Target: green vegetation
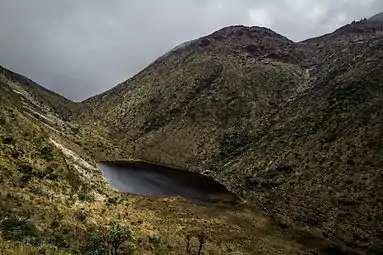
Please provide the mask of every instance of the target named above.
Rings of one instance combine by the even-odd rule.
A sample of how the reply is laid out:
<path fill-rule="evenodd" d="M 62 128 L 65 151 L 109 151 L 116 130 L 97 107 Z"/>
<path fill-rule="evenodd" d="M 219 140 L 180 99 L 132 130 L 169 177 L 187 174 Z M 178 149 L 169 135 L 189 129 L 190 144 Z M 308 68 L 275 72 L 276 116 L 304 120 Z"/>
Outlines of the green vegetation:
<path fill-rule="evenodd" d="M 16 217 L 16 216 L 11 214 L 11 215 L 5 217 L 1 222 L 0 228 L 2 237 L 6 240 L 8 240 L 21 241 L 26 238 L 33 238 L 38 236 L 38 232 L 36 227 L 33 223 L 26 220 L 21 220 Z"/>
<path fill-rule="evenodd" d="M 198 254 L 198 255 L 202 254 L 204 244 L 205 244 L 207 240 L 207 235 L 206 237 L 205 233 L 201 232 L 202 233 L 198 233 L 195 237 L 197 239 L 198 243 L 198 245 L 196 249 L 196 252 L 193 253 L 192 244 L 193 235 L 187 235 L 186 238 L 186 253 L 189 254 Z"/>
<path fill-rule="evenodd" d="M 197 232 L 201 229 L 210 233 L 206 243 L 201 248 L 201 253 L 227 254 L 228 250 L 237 250 L 246 253 L 254 248 L 246 244 L 255 242 L 264 243 L 266 239 L 275 245 L 269 249 L 270 253 L 284 249 L 278 242 L 285 239 L 278 231 L 273 229 L 273 223 L 269 222 L 266 216 L 243 209 L 233 212 L 227 208 L 207 207 L 178 199 L 157 199 L 141 197 L 123 196 L 110 189 L 103 180 L 101 174 L 86 168 L 88 174 L 93 174 L 89 179 L 78 170 L 80 161 L 67 156 L 48 139 L 54 139 L 80 157 L 93 162 L 88 154 L 92 149 L 84 150 L 70 139 L 77 141 L 81 144 L 89 143 L 98 131 L 84 135 L 86 130 L 78 131 L 83 134 L 75 138 L 69 136 L 60 136 L 17 108 L 9 107 L 10 102 L 0 107 L 0 115 L 9 120 L 0 126 L 0 134 L 7 134 L 5 143 L 0 139 L 0 218 L 1 227 L 0 238 L 0 254 L 8 255 L 19 254 L 33 255 L 47 254 L 181 254 L 185 252 L 184 236 L 191 231 Z M 289 249 L 291 254 L 299 253 L 303 249 L 301 245 L 289 239 Z M 197 253 L 199 249 L 198 238 L 192 238 L 192 253 Z M 269 229 L 266 237 L 257 241 L 256 233 L 261 233 Z M 105 138 L 96 139 L 104 148 L 109 145 L 103 142 Z M 249 241 L 244 242 L 234 236 L 247 236 Z"/>
<path fill-rule="evenodd" d="M 108 228 L 104 228 L 92 230 L 88 235 L 88 240 L 85 246 L 81 247 L 80 250 L 82 254 L 107 254 L 112 255 L 127 254 L 132 254 L 133 250 L 129 246 L 128 242 L 133 240 L 132 231 L 128 228 L 119 224 L 113 223 Z"/>
<path fill-rule="evenodd" d="M 287 222 L 290 227 L 306 228 L 314 235 L 319 234 L 344 246 L 353 247 L 372 253 L 381 249 L 383 228 L 381 222 L 382 205 L 379 198 L 383 197 L 382 182 L 380 175 L 383 159 L 382 141 L 383 75 L 383 46 L 382 28 L 371 27 L 365 20 L 342 28 L 331 34 L 297 43 L 264 28 L 235 26 L 225 28 L 197 41 L 208 40 L 208 44 L 193 43 L 186 48 L 157 61 L 134 77 L 101 95 L 93 97 L 82 104 L 85 109 L 92 109 L 89 113 L 85 110 L 80 120 L 86 126 L 103 127 L 118 150 L 108 158 L 133 158 L 188 169 L 205 173 L 222 183 L 252 206 Z"/>
<path fill-rule="evenodd" d="M 41 87 L 22 76 L 0 67 L 0 254 L 232 254 L 338 254 L 379 253 L 382 249 L 382 159 L 383 57 L 383 35 L 361 21 L 343 28 L 330 35 L 297 43 L 264 28 L 238 26 L 225 28 L 157 61 L 136 76 L 113 89 L 78 105 Z M 153 198 L 122 195 L 110 188 L 95 165 L 95 160 L 135 159 L 208 173 L 247 202 L 239 205 L 201 205 L 178 198 Z"/>

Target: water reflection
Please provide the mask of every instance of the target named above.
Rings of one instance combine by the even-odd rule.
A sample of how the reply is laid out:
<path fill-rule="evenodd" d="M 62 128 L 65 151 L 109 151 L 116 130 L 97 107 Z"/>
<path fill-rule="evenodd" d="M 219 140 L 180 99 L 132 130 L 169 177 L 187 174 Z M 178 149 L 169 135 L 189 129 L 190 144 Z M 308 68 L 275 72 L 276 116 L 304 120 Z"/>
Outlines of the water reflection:
<path fill-rule="evenodd" d="M 161 166 L 140 162 L 100 162 L 99 167 L 102 171 L 105 179 L 109 182 L 112 187 L 123 193 L 131 193 L 140 195 L 168 197 L 173 196 L 180 196 L 191 199 L 208 202 L 217 201 L 234 202 L 237 198 L 222 185 L 214 180 L 201 174 L 172 168 Z"/>

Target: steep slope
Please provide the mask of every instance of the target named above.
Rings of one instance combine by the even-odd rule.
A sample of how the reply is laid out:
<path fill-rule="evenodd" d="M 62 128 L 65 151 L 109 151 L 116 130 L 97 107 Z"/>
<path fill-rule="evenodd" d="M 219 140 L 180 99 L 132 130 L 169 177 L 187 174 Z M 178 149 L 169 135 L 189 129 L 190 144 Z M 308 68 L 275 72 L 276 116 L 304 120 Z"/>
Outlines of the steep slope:
<path fill-rule="evenodd" d="M 234 206 L 197 204 L 178 198 L 153 198 L 122 195 L 111 189 L 103 179 L 100 170 L 95 167 L 95 157 L 106 157 L 117 154 L 108 142 L 109 138 L 102 129 L 84 127 L 65 120 L 51 107 L 63 103 L 68 104 L 68 112 L 74 112 L 71 103 L 21 76 L 7 71 L 8 75 L 0 77 L 0 254 L 24 254 L 28 255 L 45 254 L 109 254 L 110 243 L 104 243 L 105 238 L 120 236 L 126 239 L 117 254 L 182 254 L 187 250 L 192 254 L 198 250 L 199 245 L 198 238 L 204 238 L 203 251 L 210 254 L 309 254 L 315 251 L 326 250 L 336 245 L 323 239 L 298 230 L 281 228 L 270 217 L 241 205 Z M 304 241 L 307 235 L 318 242 L 308 245 Z"/>
<path fill-rule="evenodd" d="M 368 21 L 375 22 L 383 22 L 383 12 L 378 14 L 377 14 L 368 19 Z"/>
<path fill-rule="evenodd" d="M 108 186 L 104 182 L 100 173 L 96 168 L 81 158 L 86 155 L 67 139 L 78 132 L 78 127 L 62 119 L 52 107 L 66 105 L 62 110 L 68 113 L 75 110 L 70 106 L 75 104 L 41 87 L 23 76 L 2 68 L 0 76 L 0 184 L 1 197 L 0 210 L 0 254 L 18 254 L 57 253 L 65 248 L 74 247 L 80 244 L 81 240 L 75 238 L 87 236 L 86 228 L 92 224 L 82 224 L 82 229 L 78 227 L 74 216 L 82 207 L 75 203 L 82 203 L 102 200 L 104 194 L 108 192 Z M 81 154 L 77 154 L 66 147 L 67 146 Z"/>
<path fill-rule="evenodd" d="M 28 90 L 35 98 L 39 100 L 40 103 L 45 104 L 53 110 L 57 114 L 58 114 L 64 118 L 69 119 L 77 109 L 77 104 L 53 92 L 48 90 L 29 79 L 19 74 L 13 72 L 1 66 L 0 67 L 0 79 L 7 80 L 11 82 L 19 84 L 20 87 Z"/>
<path fill-rule="evenodd" d="M 253 97 L 259 93 L 274 93 L 266 89 L 276 83 L 283 84 L 279 93 L 289 93 L 294 94 L 294 88 L 290 89 L 288 83 L 297 84 L 306 71 L 289 62 L 297 62 L 295 55 L 278 56 L 279 51 L 289 51 L 293 43 L 287 39 L 267 29 L 255 28 L 250 32 L 244 27 L 230 27 L 217 32 L 208 38 L 204 38 L 164 58 L 161 58 L 139 74 L 125 83 L 119 85 L 114 89 L 84 102 L 89 105 L 95 119 L 101 119 L 106 126 L 110 127 L 111 134 L 118 139 L 123 139 L 123 144 L 143 138 L 148 134 L 157 131 L 171 123 L 177 125 L 182 120 L 191 122 L 190 131 L 196 126 L 195 132 L 205 133 L 212 128 L 219 128 L 216 133 L 230 128 L 233 124 L 228 115 L 227 106 L 231 103 L 230 108 L 236 112 L 232 114 L 249 114 L 253 111 L 261 112 L 270 106 L 269 99 L 262 95 L 266 102 L 259 102 L 259 108 L 253 108 Z M 177 156 L 178 147 L 188 146 L 197 147 L 195 143 L 176 144 L 172 141 L 174 150 L 170 154 L 177 158 L 179 162 L 188 160 Z M 201 148 L 207 154 L 215 153 L 213 149 L 209 144 L 204 142 Z M 271 58 L 285 58 L 287 63 L 275 62 Z M 273 103 L 277 104 L 282 96 L 277 94 Z M 206 131 L 200 130 L 199 126 L 208 123 L 205 127 Z M 265 74 L 264 80 L 257 80 L 260 74 Z M 211 107 L 211 114 L 201 112 Z M 137 148 L 137 153 L 144 153 L 145 149 Z M 184 152 L 198 149 L 196 148 L 185 148 Z M 248 121 L 244 125 L 256 125 Z M 197 140 L 203 134 L 196 134 Z M 209 122 L 215 122 L 211 126 Z M 130 119 L 133 115 L 134 121 Z M 169 131 L 170 136 L 174 135 Z"/>
<path fill-rule="evenodd" d="M 223 29 L 196 41 L 159 59 L 133 78 L 102 94 L 85 101 L 83 107 L 89 109 L 82 114 L 88 125 L 106 127 L 110 136 L 121 150 L 114 158 L 137 158 L 187 168 L 210 175 L 253 204 L 282 220 L 282 224 L 298 225 L 348 246 L 375 252 L 382 249 L 382 199 L 383 129 L 382 125 L 383 89 L 383 26 L 377 22 L 361 21 L 347 25 L 330 34 L 298 43 L 292 41 L 265 28 L 236 26 Z"/>

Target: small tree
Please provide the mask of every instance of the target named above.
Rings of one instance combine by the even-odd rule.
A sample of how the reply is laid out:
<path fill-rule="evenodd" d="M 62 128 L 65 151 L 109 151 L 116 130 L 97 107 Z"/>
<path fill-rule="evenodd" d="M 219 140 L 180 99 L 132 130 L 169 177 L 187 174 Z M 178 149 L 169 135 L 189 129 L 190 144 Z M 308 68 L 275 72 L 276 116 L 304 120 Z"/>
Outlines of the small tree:
<path fill-rule="evenodd" d="M 107 254 L 112 255 L 116 255 L 120 254 L 120 248 L 124 243 L 133 239 L 132 233 L 130 229 L 126 227 L 119 224 L 113 223 L 110 228 L 103 228 L 91 231 L 89 235 L 89 239 L 87 244 L 81 248 L 82 254 L 103 255 Z"/>
<path fill-rule="evenodd" d="M 119 249 L 124 242 L 132 240 L 132 233 L 130 229 L 119 224 L 113 224 L 106 236 L 106 241 L 109 248 L 109 253 L 112 255 L 118 255 L 118 253 Z"/>
<path fill-rule="evenodd" d="M 194 236 L 198 241 L 199 243 L 198 250 L 197 254 L 200 255 L 202 254 L 203 247 L 205 244 L 207 240 L 207 236 L 204 232 L 200 232 L 200 233 L 193 235 L 188 234 L 185 239 L 186 241 L 186 250 L 187 254 L 192 254 L 192 240 Z"/>
<path fill-rule="evenodd" d="M 89 230 L 87 242 L 80 249 L 80 254 L 89 255 L 103 255 L 108 254 L 109 250 L 108 252 L 107 246 L 105 240 L 105 233 L 104 229 L 98 229 L 94 230 Z"/>

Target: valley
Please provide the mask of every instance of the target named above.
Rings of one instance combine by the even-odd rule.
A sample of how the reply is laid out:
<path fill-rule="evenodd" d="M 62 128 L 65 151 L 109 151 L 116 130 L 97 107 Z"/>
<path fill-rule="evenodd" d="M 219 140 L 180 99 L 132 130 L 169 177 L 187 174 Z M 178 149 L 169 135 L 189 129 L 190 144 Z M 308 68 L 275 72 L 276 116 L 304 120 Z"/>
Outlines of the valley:
<path fill-rule="evenodd" d="M 378 254 L 382 251 L 383 167 L 383 24 L 377 16 L 370 20 L 364 20 L 346 25 L 330 34 L 297 43 L 266 28 L 238 26 L 226 27 L 212 34 L 184 44 L 161 57 L 132 78 L 101 94 L 79 103 L 75 103 L 5 68 L 0 67 L 0 234 L 0 254 L 100 254 L 104 254 L 110 245 L 103 237 L 124 232 L 124 243 L 118 248 L 119 254 L 196 254 L 201 244 L 204 254 Z"/>

